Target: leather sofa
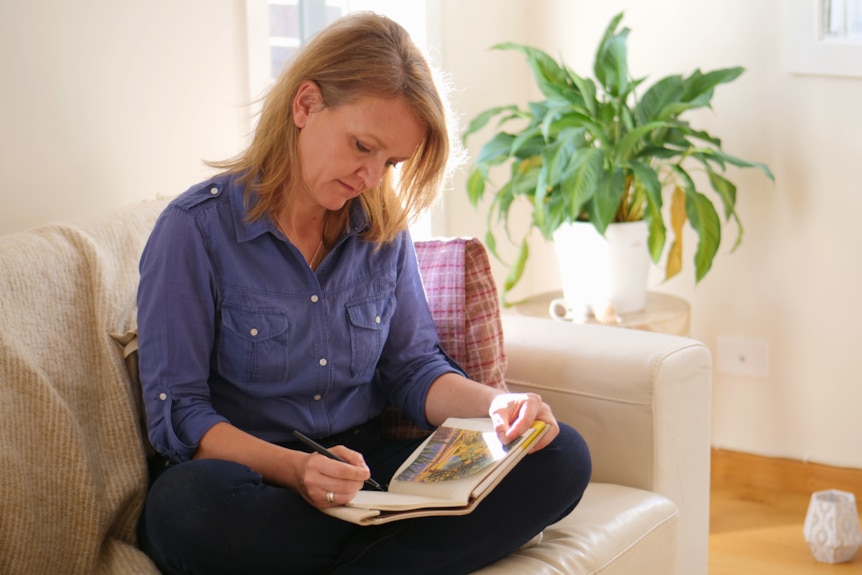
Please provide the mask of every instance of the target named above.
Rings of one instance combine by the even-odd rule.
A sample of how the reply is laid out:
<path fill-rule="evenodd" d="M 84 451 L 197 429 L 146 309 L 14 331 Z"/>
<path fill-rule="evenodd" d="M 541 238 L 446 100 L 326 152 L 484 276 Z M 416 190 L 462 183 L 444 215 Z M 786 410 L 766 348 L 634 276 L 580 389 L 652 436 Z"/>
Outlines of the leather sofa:
<path fill-rule="evenodd" d="M 527 390 L 539 393 L 551 404 L 557 418 L 578 428 L 589 445 L 593 459 L 593 478 L 579 506 L 567 518 L 545 530 L 541 544 L 516 553 L 477 572 L 483 575 L 521 574 L 684 575 L 706 575 L 709 519 L 709 474 L 711 358 L 708 349 L 700 342 L 676 336 L 612 327 L 565 323 L 506 314 L 502 316 L 508 362 L 507 385 L 513 391 Z"/>
<path fill-rule="evenodd" d="M 165 200 L 138 203 L 104 215 L 0 236 L 0 565 L 0 574 L 15 575 L 42 573 L 91 574 L 155 574 L 157 569 L 136 546 L 135 525 L 145 497 L 147 469 L 138 393 L 129 377 L 117 336 L 133 327 L 138 257 Z M 551 403 L 558 418 L 576 427 L 585 437 L 593 454 L 594 480 L 575 512 L 544 531 L 541 541 L 477 572 L 483 574 L 658 574 L 705 575 L 708 531 L 710 387 L 710 356 L 704 345 L 686 338 L 616 328 L 558 323 L 504 313 L 502 319 L 508 365 L 506 380 L 511 390 L 536 390 Z"/>

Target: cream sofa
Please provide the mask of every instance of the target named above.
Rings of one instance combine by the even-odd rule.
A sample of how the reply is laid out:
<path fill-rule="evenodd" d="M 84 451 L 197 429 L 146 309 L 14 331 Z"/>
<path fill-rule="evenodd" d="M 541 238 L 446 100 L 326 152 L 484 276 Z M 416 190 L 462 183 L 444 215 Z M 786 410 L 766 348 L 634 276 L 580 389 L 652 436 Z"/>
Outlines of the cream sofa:
<path fill-rule="evenodd" d="M 145 497 L 146 469 L 137 393 L 126 374 L 121 347 L 110 334 L 123 334 L 133 323 L 138 256 L 165 200 L 139 203 L 103 216 L 0 236 L 0 564 L 3 575 L 78 574 L 153 574 L 156 570 L 135 544 L 135 524 Z M 706 574 L 708 520 L 709 434 L 711 366 L 707 348 L 689 339 L 615 328 L 561 324 L 540 319 L 503 315 L 510 388 L 536 390 L 550 401 L 559 419 L 578 427 L 590 445 L 594 460 L 594 480 L 574 514 L 545 530 L 542 542 L 478 571 L 483 574 Z"/>

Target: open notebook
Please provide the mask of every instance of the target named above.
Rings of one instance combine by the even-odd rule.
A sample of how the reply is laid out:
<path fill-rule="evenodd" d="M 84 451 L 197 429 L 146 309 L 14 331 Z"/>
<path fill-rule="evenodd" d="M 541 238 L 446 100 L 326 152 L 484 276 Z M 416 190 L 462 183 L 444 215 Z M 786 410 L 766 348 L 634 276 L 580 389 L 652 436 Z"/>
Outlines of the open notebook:
<path fill-rule="evenodd" d="M 508 445 L 502 445 L 489 418 L 473 419 L 450 418 L 422 443 L 392 476 L 387 492 L 360 491 L 352 501 L 344 506 L 323 509 L 324 513 L 361 525 L 379 524 L 401 519 L 432 515 L 461 515 L 470 513 L 528 451 L 531 445 L 547 431 L 545 423 L 536 421 L 528 431 Z"/>

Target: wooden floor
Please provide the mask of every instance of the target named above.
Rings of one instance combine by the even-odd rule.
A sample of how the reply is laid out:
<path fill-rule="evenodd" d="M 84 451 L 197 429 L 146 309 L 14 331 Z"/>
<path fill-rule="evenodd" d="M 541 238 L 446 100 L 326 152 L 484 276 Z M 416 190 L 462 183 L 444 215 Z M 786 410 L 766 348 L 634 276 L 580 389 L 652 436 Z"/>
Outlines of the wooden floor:
<path fill-rule="evenodd" d="M 858 551 L 851 562 L 833 565 L 815 562 L 801 532 L 812 491 L 839 489 L 855 493 L 858 507 L 862 498 L 862 470 L 843 469 L 778 459 L 765 458 L 725 451 L 714 451 L 712 455 L 712 477 L 709 556 L 709 575 L 817 575 L 821 574 L 862 575 L 862 548 Z"/>

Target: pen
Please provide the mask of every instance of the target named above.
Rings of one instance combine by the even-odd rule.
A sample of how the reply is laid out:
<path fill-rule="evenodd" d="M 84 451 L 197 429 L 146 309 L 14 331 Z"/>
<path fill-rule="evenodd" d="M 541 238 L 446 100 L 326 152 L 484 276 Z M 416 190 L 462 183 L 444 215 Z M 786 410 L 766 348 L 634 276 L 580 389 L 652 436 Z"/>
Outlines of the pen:
<path fill-rule="evenodd" d="M 296 438 L 315 451 L 329 458 L 340 462 L 347 463 L 344 459 L 333 453 L 313 440 L 298 431 L 294 431 L 293 434 Z M 384 487 L 372 478 L 370 478 L 364 482 L 379 491 L 387 491 Z"/>

